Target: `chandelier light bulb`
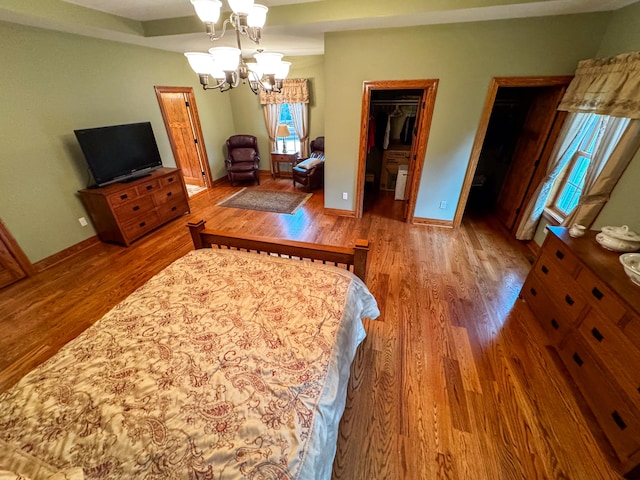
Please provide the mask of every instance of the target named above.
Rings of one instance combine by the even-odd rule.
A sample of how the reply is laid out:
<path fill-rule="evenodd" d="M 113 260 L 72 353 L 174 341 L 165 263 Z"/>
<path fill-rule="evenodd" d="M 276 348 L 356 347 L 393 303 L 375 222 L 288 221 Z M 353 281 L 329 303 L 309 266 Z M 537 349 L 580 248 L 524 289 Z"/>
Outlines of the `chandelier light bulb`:
<path fill-rule="evenodd" d="M 261 53 L 254 54 L 254 57 L 262 69 L 265 74 L 274 74 L 282 60 L 283 54 L 279 53 L 263 52 Z"/>
<path fill-rule="evenodd" d="M 202 22 L 207 23 L 216 23 L 219 19 L 222 5 L 221 1 L 217 0 L 190 0 L 198 16 Z"/>
<path fill-rule="evenodd" d="M 216 47 L 208 49 L 218 69 L 225 71 L 225 72 L 237 70 L 240 60 L 241 49 L 232 47 Z"/>
<path fill-rule="evenodd" d="M 196 73 L 200 75 L 213 73 L 214 67 L 214 62 L 213 58 L 210 54 L 198 52 L 188 52 L 184 54 L 188 61 L 190 66 L 194 71 Z"/>
<path fill-rule="evenodd" d="M 259 28 L 263 28 L 266 22 L 266 18 L 268 10 L 266 6 L 258 4 L 254 4 L 247 18 L 247 25 L 250 27 Z"/>
<path fill-rule="evenodd" d="M 276 66 L 275 75 L 275 79 L 278 80 L 285 80 L 288 75 L 291 64 L 291 62 L 282 61 Z"/>
<path fill-rule="evenodd" d="M 253 8 L 254 4 L 254 0 L 228 0 L 229 5 L 233 12 L 237 15 L 243 14 L 244 15 L 249 15 Z"/>

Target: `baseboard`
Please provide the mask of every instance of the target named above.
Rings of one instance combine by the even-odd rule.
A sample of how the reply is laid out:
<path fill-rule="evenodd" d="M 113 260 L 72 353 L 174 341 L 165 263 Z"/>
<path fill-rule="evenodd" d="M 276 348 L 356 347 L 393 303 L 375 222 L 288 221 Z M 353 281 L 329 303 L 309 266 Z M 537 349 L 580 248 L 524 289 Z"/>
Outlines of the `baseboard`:
<path fill-rule="evenodd" d="M 212 186 L 212 187 L 219 186 L 229 184 L 227 176 L 223 176 L 213 181 Z"/>
<path fill-rule="evenodd" d="M 446 228 L 453 228 L 454 224 L 453 225 L 453 220 L 442 220 L 438 219 L 426 218 L 414 217 L 412 224 L 416 224 L 430 226 Z"/>
<path fill-rule="evenodd" d="M 101 242 L 97 236 L 92 236 L 92 237 L 56 253 L 39 261 L 34 264 L 35 271 L 39 273 L 62 261 L 67 259 L 84 250 Z"/>
<path fill-rule="evenodd" d="M 324 214 L 339 216 L 350 217 L 355 218 L 356 216 L 356 212 L 352 210 L 346 210 L 329 208 L 325 208 L 323 211 Z"/>

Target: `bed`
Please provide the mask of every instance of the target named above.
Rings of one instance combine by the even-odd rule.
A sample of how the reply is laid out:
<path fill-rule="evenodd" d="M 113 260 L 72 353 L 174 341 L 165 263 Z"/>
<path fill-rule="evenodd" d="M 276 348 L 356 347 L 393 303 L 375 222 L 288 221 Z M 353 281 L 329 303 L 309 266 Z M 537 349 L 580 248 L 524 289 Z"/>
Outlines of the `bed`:
<path fill-rule="evenodd" d="M 375 300 L 364 284 L 368 250 L 366 242 L 357 241 L 355 249 L 234 235 L 206 230 L 204 222 L 189 224 L 195 249 L 165 268 L 47 361 L 0 396 L 0 478 L 85 479 L 137 478 L 152 479 L 330 479 L 338 427 L 344 409 L 350 365 L 365 335 L 362 320 L 380 315 Z"/>

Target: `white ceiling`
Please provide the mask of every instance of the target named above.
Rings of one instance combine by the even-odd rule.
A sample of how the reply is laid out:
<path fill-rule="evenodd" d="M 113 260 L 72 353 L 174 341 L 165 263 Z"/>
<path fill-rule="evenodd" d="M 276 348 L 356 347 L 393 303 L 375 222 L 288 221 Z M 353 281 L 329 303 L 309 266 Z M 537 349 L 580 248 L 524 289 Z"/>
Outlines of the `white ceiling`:
<path fill-rule="evenodd" d="M 194 10 L 189 0 L 64 0 L 65 2 L 74 4 L 100 11 L 140 21 L 144 21 L 180 17 L 193 15 Z M 268 7 L 274 6 L 307 3 L 318 1 L 319 0 L 262 0 L 255 3 L 260 3 Z"/>
<path fill-rule="evenodd" d="M 355 19 L 327 21 L 306 23 L 299 27 L 269 26 L 268 18 L 259 48 L 269 51 L 279 51 L 288 56 L 323 54 L 324 50 L 324 33 L 329 32 L 353 30 L 467 22 L 617 10 L 640 0 L 547 0 L 509 4 L 499 1 L 486 0 L 486 7 L 465 8 L 459 7 L 466 2 L 457 2 L 458 9 L 434 10 L 389 16 L 374 16 Z M 0 20 L 11 21 L 46 28 L 177 52 L 198 51 L 207 51 L 212 45 L 204 31 L 184 34 L 149 37 L 93 28 L 71 21 L 62 22 L 40 17 L 25 18 L 19 15 L 12 15 L 0 9 Z M 192 16 L 196 14 L 189 0 L 63 0 L 69 3 L 139 21 L 143 21 Z M 260 2 L 270 7 L 284 5 L 316 2 L 321 0 L 263 0 Z M 215 45 L 235 45 L 235 37 L 228 34 Z M 252 44 L 246 44 L 245 48 L 257 48 Z"/>

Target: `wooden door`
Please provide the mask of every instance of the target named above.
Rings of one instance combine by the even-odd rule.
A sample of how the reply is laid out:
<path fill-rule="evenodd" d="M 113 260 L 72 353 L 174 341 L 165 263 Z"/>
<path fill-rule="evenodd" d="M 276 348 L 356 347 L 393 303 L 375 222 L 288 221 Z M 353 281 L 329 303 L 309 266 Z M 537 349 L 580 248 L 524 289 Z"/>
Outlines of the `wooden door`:
<path fill-rule="evenodd" d="M 212 181 L 194 96 L 191 87 L 155 87 L 156 93 L 163 117 L 177 167 L 181 169 L 184 177 L 185 183 L 205 187 L 211 186 Z"/>
<path fill-rule="evenodd" d="M 557 114 L 557 107 L 566 89 L 564 86 L 556 86 L 537 89 L 538 90 L 530 105 L 524 125 L 516 145 L 510 166 L 502 186 L 496 205 L 496 215 L 508 230 L 512 230 L 523 207 L 523 202 L 540 162 L 540 158 Z"/>
<path fill-rule="evenodd" d="M 405 196 L 403 208 L 403 221 L 408 222 L 411 215 L 411 201 L 413 190 L 412 186 L 415 175 L 416 164 L 419 144 L 418 133 L 422 131 L 422 120 L 424 117 L 426 102 L 424 96 L 420 100 L 416 115 L 416 120 L 412 134 L 411 149 L 405 191 Z"/>
<path fill-rule="evenodd" d="M 363 217 L 364 191 L 368 135 L 368 127 L 371 105 L 371 92 L 378 90 L 422 90 L 422 99 L 416 117 L 416 121 L 412 143 L 410 159 L 405 190 L 405 202 L 403 210 L 404 221 L 409 223 L 413 222 L 418 190 L 418 184 L 421 176 L 434 107 L 438 83 L 438 79 L 413 80 L 369 81 L 364 82 L 364 89 L 362 99 L 359 158 L 356 183 L 357 187 L 356 194 L 356 218 Z"/>
<path fill-rule="evenodd" d="M 30 263 L 11 235 L 6 228 L 0 219 L 0 289 L 34 273 Z"/>

